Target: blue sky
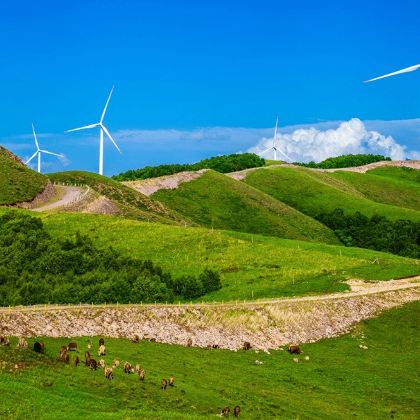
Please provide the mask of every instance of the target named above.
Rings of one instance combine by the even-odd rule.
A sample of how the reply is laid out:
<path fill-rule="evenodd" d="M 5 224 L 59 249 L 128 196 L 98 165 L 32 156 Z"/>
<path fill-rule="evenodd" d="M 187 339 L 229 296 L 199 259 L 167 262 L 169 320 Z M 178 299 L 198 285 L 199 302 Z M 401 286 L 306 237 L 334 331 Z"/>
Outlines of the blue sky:
<path fill-rule="evenodd" d="M 62 135 L 65 129 L 93 122 L 98 119 L 110 88 L 115 83 L 115 90 L 106 119 L 108 128 L 121 142 L 123 157 L 118 156 L 107 144 L 105 151 L 105 173 L 110 174 L 132 167 L 175 161 L 191 161 L 214 154 L 247 150 L 270 135 L 275 117 L 278 113 L 282 127 L 335 126 L 354 117 L 363 120 L 367 130 L 377 130 L 407 148 L 406 157 L 412 157 L 409 152 L 418 150 L 420 106 L 420 71 L 366 85 L 362 84 L 362 80 L 420 62 L 420 2 L 411 0 L 389 1 L 219 1 L 74 1 L 68 2 L 7 0 L 2 2 L 0 14 L 0 79 L 2 83 L 0 98 L 0 143 L 9 147 L 23 157 L 31 155 L 30 124 L 34 122 L 46 148 L 65 152 L 67 163 L 46 160 L 51 170 L 70 169 L 97 170 L 97 133 Z M 214 137 L 215 127 L 218 131 L 217 142 Z"/>

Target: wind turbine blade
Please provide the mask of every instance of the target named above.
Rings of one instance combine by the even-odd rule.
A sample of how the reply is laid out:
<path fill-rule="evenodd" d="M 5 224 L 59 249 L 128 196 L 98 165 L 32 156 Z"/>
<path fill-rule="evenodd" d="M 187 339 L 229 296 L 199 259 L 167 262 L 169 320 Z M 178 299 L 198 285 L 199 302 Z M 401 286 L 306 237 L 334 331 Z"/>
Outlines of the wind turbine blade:
<path fill-rule="evenodd" d="M 273 143 L 273 147 L 275 146 L 275 142 L 277 137 L 278 119 L 278 115 L 276 118 L 275 130 L 274 132 Z"/>
<path fill-rule="evenodd" d="M 119 152 L 121 155 L 122 153 L 118 146 L 107 129 L 102 123 L 101 126 L 107 136 L 111 141 Z"/>
<path fill-rule="evenodd" d="M 400 74 L 412 72 L 420 68 L 420 64 L 419 64 L 412 66 L 387 74 L 365 81 L 364 83 L 368 83 L 374 81 L 385 78 Z"/>
<path fill-rule="evenodd" d="M 51 152 L 44 150 L 40 150 L 40 152 L 56 156 L 61 157 L 65 157 L 61 154 L 59 154 Z"/>
<path fill-rule="evenodd" d="M 32 122 L 32 126 L 34 138 L 37 149 L 38 151 L 39 149 L 39 145 L 37 139 L 36 133 L 35 132 L 34 125 Z"/>
<path fill-rule="evenodd" d="M 277 151 L 285 157 L 287 157 L 285 158 L 291 162 L 292 162 L 292 159 L 282 151 L 281 150 L 276 148 Z"/>
<path fill-rule="evenodd" d="M 107 109 L 108 105 L 114 89 L 114 87 L 113 85 L 109 95 L 104 108 L 102 114 L 101 113 L 100 123 L 102 123 Z"/>
<path fill-rule="evenodd" d="M 101 124 L 97 123 L 93 123 L 95 124 L 92 124 L 85 126 L 72 129 L 64 131 L 67 132 L 71 132 L 80 130 L 93 128 L 98 126 Z"/>
<path fill-rule="evenodd" d="M 33 158 L 37 156 L 38 152 L 37 150 L 25 163 L 26 166 Z"/>
<path fill-rule="evenodd" d="M 273 147 L 269 147 L 271 148 L 268 148 L 261 152 L 259 152 L 259 154 L 263 154 L 267 152 L 276 149 Z"/>

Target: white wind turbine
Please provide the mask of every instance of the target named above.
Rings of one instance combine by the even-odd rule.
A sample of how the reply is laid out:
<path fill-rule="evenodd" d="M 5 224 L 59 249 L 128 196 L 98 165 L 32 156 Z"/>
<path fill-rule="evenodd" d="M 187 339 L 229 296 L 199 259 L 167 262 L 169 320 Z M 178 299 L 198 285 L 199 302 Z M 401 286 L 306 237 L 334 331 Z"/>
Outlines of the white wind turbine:
<path fill-rule="evenodd" d="M 64 132 L 69 132 L 98 127 L 100 128 L 100 142 L 99 165 L 99 174 L 103 176 L 103 151 L 104 133 L 114 145 L 121 155 L 121 152 L 118 146 L 112 137 L 108 130 L 103 123 L 104 118 L 110 99 L 114 89 L 114 85 L 111 90 L 100 118 L 99 122 L 81 127 L 73 129 L 67 130 Z"/>
<path fill-rule="evenodd" d="M 34 136 L 35 144 L 37 149 L 35 153 L 24 163 L 28 164 L 31 160 L 37 156 L 38 160 L 37 165 L 37 170 L 39 174 L 41 171 L 41 154 L 43 153 L 52 155 L 60 157 L 65 157 L 61 154 L 57 154 L 46 150 L 40 149 L 36 134 L 33 123 L 32 125 L 33 135 Z"/>
<path fill-rule="evenodd" d="M 374 81 L 385 78 L 390 77 L 401 74 L 406 73 L 412 72 L 420 68 L 420 64 L 418 64 L 400 70 L 371 79 L 364 82 L 365 83 L 373 82 Z"/>
<path fill-rule="evenodd" d="M 274 132 L 273 143 L 272 147 L 270 147 L 261 152 L 260 154 L 263 154 L 269 151 L 274 151 L 274 160 L 277 160 L 277 152 L 278 152 L 288 159 L 290 161 L 292 161 L 293 160 L 282 151 L 278 148 L 276 146 L 277 135 L 278 121 L 278 115 L 276 118 L 275 130 Z"/>

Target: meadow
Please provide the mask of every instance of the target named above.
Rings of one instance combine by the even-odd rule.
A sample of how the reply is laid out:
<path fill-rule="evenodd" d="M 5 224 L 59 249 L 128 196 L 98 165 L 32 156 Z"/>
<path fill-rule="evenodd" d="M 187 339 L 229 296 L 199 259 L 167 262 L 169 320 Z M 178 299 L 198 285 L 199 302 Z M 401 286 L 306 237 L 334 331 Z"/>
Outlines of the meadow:
<path fill-rule="evenodd" d="M 226 404 L 231 407 L 240 405 L 242 419 L 283 418 L 418 418 L 420 407 L 418 371 L 420 367 L 418 357 L 420 342 L 418 332 L 420 303 L 416 302 L 385 312 L 379 317 L 358 324 L 347 334 L 340 337 L 302 345 L 303 353 L 296 364 L 286 351 L 276 350 L 268 354 L 263 352 L 214 350 L 165 345 L 146 341 L 136 344 L 124 339 L 105 339 L 107 354 L 104 359 L 108 365 L 115 359 L 141 365 L 146 371 L 145 381 L 141 382 L 137 376 L 124 374 L 121 367 L 114 369 L 114 380 L 108 381 L 101 370 L 93 372 L 83 365 L 76 367 L 57 361 L 60 346 L 73 340 L 78 343 L 78 355 L 83 357 L 89 338 L 33 338 L 29 340 L 30 348 L 37 339 L 45 342 L 45 354 L 38 354 L 29 349 L 15 350 L 16 339 L 12 339 L 12 347 L 0 347 L 0 418 L 21 418 L 25 417 L 49 419 L 63 418 L 74 419 L 86 417 L 91 419 L 120 418 L 198 419 L 216 416 Z M 175 376 L 175 386 L 164 391 L 160 389 L 161 379 Z M 91 337 L 92 342 L 97 350 L 98 337 Z"/>
<path fill-rule="evenodd" d="M 69 213 L 41 215 L 46 228 L 54 237 L 63 238 L 71 237 L 79 232 L 92 238 L 96 246 L 107 247 L 111 246 L 126 255 L 141 259 L 149 259 L 176 277 L 186 274 L 198 275 L 206 268 L 221 272 L 223 289 L 203 296 L 202 300 L 237 300 L 285 296 L 291 296 L 347 290 L 348 286 L 341 282 L 348 278 L 359 278 L 369 280 L 382 280 L 420 274 L 420 267 L 418 261 L 375 251 L 276 238 L 237 232 L 213 230 L 202 228 L 174 226 L 130 220 L 109 216 Z"/>

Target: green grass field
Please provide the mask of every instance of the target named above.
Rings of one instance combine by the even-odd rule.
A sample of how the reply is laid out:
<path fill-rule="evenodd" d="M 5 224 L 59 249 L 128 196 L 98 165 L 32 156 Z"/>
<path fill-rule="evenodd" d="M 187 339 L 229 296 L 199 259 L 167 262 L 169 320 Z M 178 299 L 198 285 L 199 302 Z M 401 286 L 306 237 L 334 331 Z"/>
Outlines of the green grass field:
<path fill-rule="evenodd" d="M 31 201 L 35 196 L 43 191 L 47 183 L 48 178 L 28 168 L 14 155 L 6 149 L 0 146 L 0 205 L 12 205 L 20 202 Z"/>
<path fill-rule="evenodd" d="M 173 226 L 155 223 L 149 223 L 108 216 L 81 214 L 51 214 L 42 216 L 48 231 L 54 236 L 64 238 L 79 231 L 92 237 L 97 245 L 105 247 L 111 246 L 128 255 L 138 258 L 151 260 L 176 276 L 186 274 L 200 274 L 204 268 L 211 268 L 221 272 L 223 289 L 205 296 L 203 300 L 228 300 L 300 295 L 346 290 L 348 286 L 340 282 L 347 278 L 358 278 L 376 280 L 395 278 L 420 274 L 420 266 L 417 261 L 375 251 L 276 238 L 235 232 L 212 230 L 201 228 Z M 380 265 L 371 263 L 378 257 Z"/>
<path fill-rule="evenodd" d="M 82 365 L 76 368 L 56 360 L 60 346 L 69 342 L 72 338 L 41 338 L 47 348 L 44 355 L 29 350 L 15 350 L 16 338 L 10 347 L 0 347 L 0 418 L 12 418 L 75 419 L 84 418 L 94 419 L 113 418 L 182 419 L 213 418 L 226 404 L 232 409 L 238 403 L 241 407 L 241 419 L 285 418 L 393 418 L 416 419 L 420 410 L 419 352 L 420 344 L 418 331 L 420 302 L 416 302 L 389 311 L 376 318 L 360 323 L 347 335 L 301 346 L 305 354 L 299 356 L 299 363 L 292 362 L 293 356 L 284 351 L 271 351 L 271 355 L 249 351 L 206 350 L 146 342 L 134 344 L 126 340 L 106 339 L 107 354 L 104 359 L 108 365 L 115 359 L 141 365 L 146 370 L 146 379 L 142 383 L 137 376 L 124 374 L 121 367 L 115 368 L 113 381 L 107 381 L 101 370 L 94 372 Z M 161 378 L 175 376 L 175 386 L 164 391 L 160 389 Z M 87 347 L 87 338 L 76 338 L 81 357 Z M 97 337 L 91 339 L 97 350 Z M 367 346 L 367 351 L 359 348 L 361 343 Z M 263 365 L 256 365 L 255 360 L 263 361 Z M 31 347 L 36 339 L 30 339 Z"/>
<path fill-rule="evenodd" d="M 386 166 L 378 168 L 369 171 L 366 173 L 395 179 L 396 178 L 402 179 L 416 184 L 420 184 L 420 170 L 412 168 L 406 167 L 395 167 Z"/>
<path fill-rule="evenodd" d="M 246 183 L 262 191 L 310 216 L 316 216 L 323 212 L 330 212 L 337 208 L 342 208 L 347 213 L 359 212 L 367 216 L 378 214 L 393 220 L 398 219 L 406 219 L 414 221 L 420 221 L 420 211 L 374 201 L 366 197 L 360 190 L 366 191 L 370 187 L 365 184 L 352 174 L 330 173 L 315 172 L 304 168 L 267 168 L 249 173 L 245 180 Z M 417 191 L 410 181 L 401 192 L 402 198 L 385 198 L 386 192 L 381 193 L 382 201 L 405 203 L 414 203 L 419 200 L 418 196 L 412 200 L 410 193 Z M 396 182 L 389 182 L 389 194 L 398 192 L 398 186 L 403 185 Z M 378 198 L 381 181 L 374 178 L 376 184 L 372 188 Z M 353 179 L 354 185 L 348 181 Z M 375 195 L 372 191 L 371 198 Z"/>
<path fill-rule="evenodd" d="M 157 191 L 152 197 L 189 219 L 200 225 L 209 227 L 275 236 L 292 239 L 296 239 L 337 244 L 338 240 L 332 231 L 320 223 L 264 193 L 246 184 L 214 171 L 208 171 L 199 178 L 195 180 L 181 184 L 178 188 L 170 190 L 164 189 Z"/>
<path fill-rule="evenodd" d="M 180 218 L 161 204 L 113 179 L 93 173 L 78 171 L 64 172 L 49 174 L 49 178 L 54 182 L 76 185 L 87 185 L 101 195 L 113 201 L 120 209 L 123 216 L 135 219 L 171 223 Z"/>

